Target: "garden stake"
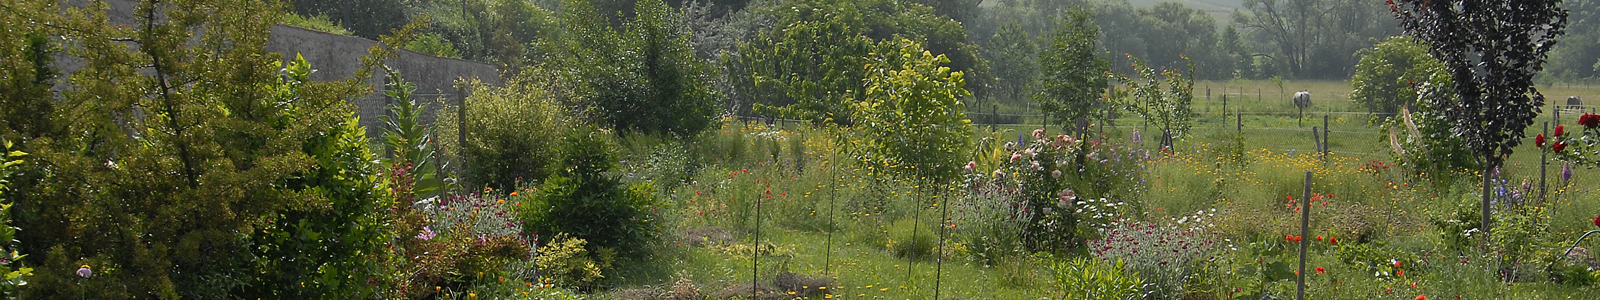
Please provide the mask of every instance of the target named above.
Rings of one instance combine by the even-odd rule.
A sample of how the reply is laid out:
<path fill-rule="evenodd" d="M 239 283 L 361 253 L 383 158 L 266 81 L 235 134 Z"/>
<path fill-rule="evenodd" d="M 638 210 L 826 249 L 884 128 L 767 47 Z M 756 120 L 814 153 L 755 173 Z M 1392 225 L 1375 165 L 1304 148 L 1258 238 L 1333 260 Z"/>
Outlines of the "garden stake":
<path fill-rule="evenodd" d="M 1307 248 L 1310 242 L 1302 237 L 1309 235 L 1309 212 L 1311 208 L 1310 202 L 1312 183 L 1312 172 L 1307 170 L 1302 201 L 1301 236 L 1299 254 L 1299 263 L 1297 275 L 1298 284 L 1297 291 L 1297 299 L 1301 300 L 1305 299 L 1306 276 L 1305 267 Z"/>
<path fill-rule="evenodd" d="M 755 230 L 754 240 L 753 242 L 754 250 L 752 258 L 752 294 L 751 299 L 756 299 L 757 286 L 759 277 L 758 272 L 759 254 L 761 249 L 759 244 L 760 238 L 760 220 L 762 195 L 757 195 L 755 198 L 756 211 L 754 216 Z"/>
<path fill-rule="evenodd" d="M 1548 157 L 1548 152 L 1543 146 L 1539 147 L 1541 152 L 1540 169 L 1540 190 L 1539 199 L 1542 205 L 1546 201 L 1547 187 L 1546 178 L 1547 172 L 1546 170 L 1548 162 L 1547 155 Z M 1548 136 L 1549 132 L 1549 123 L 1544 121 L 1544 136 Z"/>
<path fill-rule="evenodd" d="M 948 227 L 948 200 L 949 196 L 947 191 L 941 191 L 941 198 L 942 202 L 941 206 L 940 238 L 936 260 L 936 275 L 934 300 L 939 299 L 942 274 L 943 248 L 946 237 L 946 230 Z"/>
<path fill-rule="evenodd" d="M 1329 117 L 1326 113 L 1324 116 L 1323 134 L 1322 149 L 1323 162 L 1325 167 L 1327 164 L 1329 159 L 1328 156 L 1331 151 L 1330 149 L 1331 131 L 1329 125 Z"/>
<path fill-rule="evenodd" d="M 834 151 L 829 161 L 830 169 L 830 177 L 831 181 L 829 184 L 830 191 L 829 200 L 829 221 L 825 254 L 825 266 L 824 275 L 830 274 L 831 269 L 831 242 L 834 230 L 834 217 L 836 193 L 838 188 L 837 166 L 835 161 L 837 157 L 837 151 Z"/>

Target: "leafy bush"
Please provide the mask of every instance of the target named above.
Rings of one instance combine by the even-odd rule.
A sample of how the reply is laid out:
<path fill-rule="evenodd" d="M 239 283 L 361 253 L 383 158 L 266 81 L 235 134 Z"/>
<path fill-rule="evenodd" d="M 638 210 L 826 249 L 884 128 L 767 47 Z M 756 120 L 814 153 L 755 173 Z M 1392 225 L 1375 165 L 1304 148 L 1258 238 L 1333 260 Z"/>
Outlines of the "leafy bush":
<path fill-rule="evenodd" d="M 588 0 L 569 0 L 563 3 L 565 32 L 557 46 L 555 64 L 560 67 L 561 82 L 570 85 L 570 104 L 574 104 L 597 124 L 621 131 L 692 136 L 712 126 L 716 113 L 716 90 L 712 89 L 710 67 L 695 55 L 689 42 L 690 32 L 681 13 L 658 0 L 636 2 L 634 10 L 638 15 L 625 24 L 626 31 L 616 31 Z"/>
<path fill-rule="evenodd" d="M 521 208 L 517 213 L 518 219 L 523 220 L 525 232 L 547 238 L 562 232 L 587 241 L 593 250 L 611 249 L 630 256 L 640 255 L 644 249 L 658 237 L 659 226 L 654 213 L 657 204 L 654 195 L 655 189 L 649 182 L 626 187 L 612 172 L 618 167 L 614 152 L 616 148 L 609 132 L 587 127 L 578 127 L 567 132 L 560 146 L 559 168 L 530 195 L 514 200 L 521 203 Z"/>
<path fill-rule="evenodd" d="M 1052 262 L 1051 268 L 1058 284 L 1063 290 L 1062 295 L 1067 299 L 1124 300 L 1143 299 L 1141 289 L 1144 285 L 1136 271 L 1128 270 L 1122 261 L 1106 262 L 1091 258 L 1077 257 L 1068 259 L 1057 259 Z"/>
<path fill-rule="evenodd" d="M 962 72 L 952 72 L 942 65 L 950 61 L 943 55 L 936 56 L 922 49 L 921 44 L 903 39 L 889 42 L 894 48 L 885 51 L 869 63 L 866 79 L 865 99 L 856 104 L 854 116 L 865 136 L 857 151 L 871 165 L 884 165 L 910 168 L 896 168 L 904 178 L 934 182 L 943 182 L 956 179 L 960 173 L 959 158 L 970 149 L 972 129 L 959 99 L 970 94 L 963 88 L 965 84 Z"/>
<path fill-rule="evenodd" d="M 512 189 L 518 187 L 518 182 L 537 182 L 547 177 L 557 155 L 554 147 L 560 140 L 560 133 L 570 126 L 559 106 L 540 85 L 540 79 L 533 76 L 541 72 L 526 72 L 512 78 L 502 87 L 494 87 L 475 80 L 463 84 L 474 93 L 465 99 L 465 129 L 457 122 L 438 122 L 441 144 L 448 149 L 464 164 L 463 180 L 474 186 L 486 186 L 497 189 Z M 455 120 L 461 117 L 462 107 L 452 107 L 439 113 L 439 120 Z M 458 138 L 461 130 L 466 130 L 465 144 Z"/>
<path fill-rule="evenodd" d="M 308 17 L 293 13 L 286 13 L 283 18 L 282 23 L 288 25 L 326 32 L 329 33 L 344 35 L 349 35 L 352 33 L 349 30 L 337 24 L 324 15 L 312 15 Z"/>
<path fill-rule="evenodd" d="M 0 275 L 4 275 L 0 282 L 0 293 L 11 299 L 20 299 L 20 288 L 27 284 L 28 277 L 32 275 L 32 268 L 25 267 L 21 260 L 27 255 L 17 253 L 15 245 L 15 235 L 19 228 L 11 225 L 10 208 L 13 204 L 0 198 Z M 0 150 L 0 196 L 3 196 L 8 182 L 6 178 L 11 175 L 13 166 L 23 162 L 19 159 L 27 153 L 12 150 L 13 144 L 9 141 L 4 141 L 3 146 Z M 11 266 L 15 264 L 15 269 Z"/>
<path fill-rule="evenodd" d="M 401 202 L 392 207 L 395 238 L 391 246 L 396 256 L 386 262 L 391 273 L 388 283 L 396 294 L 413 297 L 445 293 L 437 287 L 468 288 L 483 284 L 483 278 L 510 277 L 520 279 L 530 276 L 511 266 L 525 265 L 532 252 L 530 239 L 522 235 L 522 228 L 513 216 L 516 203 L 505 201 L 507 194 L 486 189 L 482 194 L 453 195 L 422 201 L 416 207 L 407 202 Z M 409 184 L 403 168 L 398 168 L 391 176 L 391 186 L 403 191 Z"/>
<path fill-rule="evenodd" d="M 598 264 L 585 248 L 586 240 L 573 238 L 562 232 L 551 238 L 548 243 L 539 248 L 538 256 L 534 257 L 534 261 L 542 275 L 541 282 L 547 281 L 559 286 L 580 287 L 588 287 L 596 280 L 604 277 L 601 273 L 601 269 L 609 267 L 609 260 L 602 258 Z"/>
<path fill-rule="evenodd" d="M 992 230 L 1009 226 L 1021 226 L 1020 238 L 1028 250 L 1063 250 L 1081 244 L 1081 238 L 1093 235 L 1093 229 L 1106 226 L 1137 206 L 1123 199 L 1136 199 L 1142 189 L 1142 162 L 1147 159 L 1144 150 L 1098 140 L 1084 142 L 1066 134 L 1048 138 L 1041 129 L 1032 132 L 1031 138 L 1019 135 L 1017 142 L 1005 144 L 1003 149 L 989 151 L 1001 157 L 987 157 L 979 159 L 995 162 L 996 168 L 993 172 L 978 171 L 976 161 L 969 162 L 962 205 L 972 210 L 957 212 L 971 222 L 978 222 L 981 230 Z M 996 206 L 1002 203 L 1011 207 Z"/>

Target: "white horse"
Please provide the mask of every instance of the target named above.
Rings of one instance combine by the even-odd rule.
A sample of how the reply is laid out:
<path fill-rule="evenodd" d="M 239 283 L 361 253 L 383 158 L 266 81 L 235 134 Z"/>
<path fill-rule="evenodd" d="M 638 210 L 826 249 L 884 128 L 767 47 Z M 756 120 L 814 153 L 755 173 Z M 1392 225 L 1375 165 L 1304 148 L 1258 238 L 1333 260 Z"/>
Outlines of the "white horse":
<path fill-rule="evenodd" d="M 1309 108 L 1311 102 L 1310 98 L 1311 94 L 1307 91 L 1302 90 L 1302 91 L 1296 93 L 1292 98 L 1294 105 L 1303 110 Z"/>

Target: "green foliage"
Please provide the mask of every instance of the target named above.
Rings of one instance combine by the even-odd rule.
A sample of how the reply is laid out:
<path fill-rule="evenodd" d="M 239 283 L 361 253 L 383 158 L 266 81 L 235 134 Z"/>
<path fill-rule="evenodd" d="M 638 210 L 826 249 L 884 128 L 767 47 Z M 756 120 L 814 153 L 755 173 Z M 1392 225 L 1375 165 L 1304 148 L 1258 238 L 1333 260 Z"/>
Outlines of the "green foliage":
<path fill-rule="evenodd" d="M 293 13 L 286 13 L 283 17 L 282 23 L 288 25 L 330 33 L 350 36 L 351 32 L 347 29 L 334 22 L 324 15 L 312 15 L 308 17 Z"/>
<path fill-rule="evenodd" d="M 559 104 L 544 87 L 542 79 L 535 77 L 541 72 L 525 72 L 508 79 L 504 86 L 491 86 L 475 80 L 462 84 L 473 93 L 465 99 L 465 105 L 451 107 L 441 110 L 438 120 L 448 120 L 436 123 L 439 128 L 439 142 L 464 165 L 462 179 L 471 186 L 510 189 L 518 187 L 520 182 L 536 182 L 550 175 L 550 167 L 556 164 L 556 145 L 570 124 Z M 466 139 L 461 139 L 462 123 L 458 120 L 464 120 Z"/>
<path fill-rule="evenodd" d="M 586 0 L 572 0 L 565 4 L 563 22 L 568 30 L 563 34 L 558 56 L 562 83 L 567 84 L 572 91 L 570 103 L 584 111 L 587 117 L 608 128 L 626 131 L 691 136 L 711 126 L 715 113 L 716 93 L 710 84 L 710 70 L 706 63 L 695 56 L 689 41 L 690 32 L 682 20 L 682 13 L 657 0 L 640 1 L 635 9 L 639 16 L 628 22 L 625 31 L 614 31 Z"/>
<path fill-rule="evenodd" d="M 53 123 L 54 105 L 51 100 L 51 87 L 58 75 L 53 65 L 56 56 L 63 51 L 52 39 L 59 29 L 47 26 L 46 20 L 37 16 L 52 15 L 61 9 L 55 1 L 9 1 L 5 3 L 7 12 L 0 15 L 0 27 L 8 28 L 0 33 L 0 107 L 5 107 L 0 112 L 0 137 L 11 137 L 13 141 L 25 143 L 29 139 L 51 133 L 58 128 Z"/>
<path fill-rule="evenodd" d="M 1118 91 L 1116 97 L 1123 108 L 1140 116 L 1161 129 L 1163 134 L 1160 144 L 1163 149 L 1170 149 L 1174 144 L 1175 139 L 1186 134 L 1194 118 L 1192 105 L 1193 97 L 1193 83 L 1194 64 L 1189 64 L 1187 70 L 1179 69 L 1158 70 L 1148 67 L 1139 59 L 1129 56 L 1133 67 L 1140 76 L 1136 79 L 1116 74 L 1117 79 L 1128 86 L 1126 90 Z"/>
<path fill-rule="evenodd" d="M 1388 120 L 1381 128 L 1381 132 L 1388 136 L 1382 138 L 1389 144 L 1397 165 L 1402 166 L 1410 176 L 1432 182 L 1438 186 L 1445 187 L 1457 180 L 1472 177 L 1471 172 L 1482 169 L 1481 164 L 1466 143 L 1465 138 L 1453 132 L 1454 123 L 1445 111 L 1452 101 L 1453 95 L 1437 92 L 1452 90 L 1453 85 L 1448 74 L 1441 72 L 1432 74 L 1415 86 L 1399 92 L 1404 94 L 1412 89 L 1423 92 L 1416 95 L 1415 110 L 1400 107 L 1396 117 Z"/>
<path fill-rule="evenodd" d="M 411 195 L 401 197 L 411 199 L 417 198 L 424 199 L 438 196 L 442 192 L 447 180 L 439 176 L 437 170 L 443 168 L 434 153 L 434 143 L 435 131 L 422 125 L 419 119 L 421 112 L 426 110 L 427 104 L 416 101 L 411 95 L 417 90 L 414 85 L 405 81 L 397 70 L 388 70 L 385 94 L 396 102 L 385 107 L 391 114 L 378 117 L 386 124 L 383 130 L 383 144 L 391 156 L 386 162 L 393 166 L 404 166 L 408 171 Z"/>
<path fill-rule="evenodd" d="M 538 187 L 530 196 L 516 200 L 523 203 L 517 217 L 523 221 L 524 231 L 544 237 L 552 237 L 559 233 L 565 233 L 587 241 L 593 249 L 611 249 L 632 257 L 644 254 L 644 249 L 658 238 L 660 225 L 654 213 L 657 204 L 654 196 L 655 188 L 648 183 L 626 186 L 612 173 L 617 167 L 614 142 L 608 132 L 580 126 L 566 133 L 559 147 L 560 162 L 555 172 Z"/>
<path fill-rule="evenodd" d="M 853 11 L 829 11 L 821 12 L 829 17 L 822 21 L 804 21 L 793 24 L 781 31 L 762 32 L 750 43 L 740 45 L 739 62 L 755 83 L 743 92 L 760 101 L 752 104 L 752 110 L 757 113 L 816 122 L 850 125 L 855 123 L 851 101 L 864 97 L 863 79 L 865 75 L 861 67 L 868 63 L 870 55 L 876 48 L 873 40 L 861 35 L 846 21 L 861 18 Z"/>
<path fill-rule="evenodd" d="M 437 34 L 429 33 L 420 36 L 406 45 L 406 49 L 422 53 L 441 57 L 456 58 L 461 58 L 461 54 L 454 46 Z"/>
<path fill-rule="evenodd" d="M 1096 259 L 1085 257 L 1052 260 L 1051 269 L 1058 285 L 1062 287 L 1064 297 L 1070 299 L 1123 300 L 1142 299 L 1141 289 L 1144 285 L 1134 270 L 1127 269 L 1121 260 L 1113 262 L 1103 262 Z"/>
<path fill-rule="evenodd" d="M 1448 74 L 1441 63 L 1429 55 L 1426 46 L 1409 37 L 1393 37 L 1371 48 L 1364 49 L 1359 53 L 1362 57 L 1351 80 L 1354 90 L 1350 95 L 1350 99 L 1365 106 L 1369 111 L 1382 114 L 1374 117 L 1378 120 L 1384 120 L 1397 113 L 1404 107 L 1411 107 L 1417 99 L 1418 84 L 1448 82 Z M 1434 81 L 1441 76 L 1447 80 Z"/>
<path fill-rule="evenodd" d="M 293 13 L 304 16 L 324 16 L 331 19 L 329 23 L 342 24 L 357 36 L 373 39 L 377 39 L 381 35 L 389 34 L 392 30 L 399 29 L 411 21 L 404 10 L 403 1 L 399 0 L 289 0 L 284 2 L 290 5 Z"/>
<path fill-rule="evenodd" d="M 1233 23 L 1238 25 L 1240 31 L 1251 33 L 1252 39 L 1260 42 L 1253 53 L 1266 54 L 1257 56 L 1255 78 L 1263 78 L 1280 75 L 1290 78 L 1341 78 L 1351 74 L 1350 67 L 1356 64 L 1357 57 L 1350 55 L 1380 40 L 1399 34 L 1393 19 L 1388 17 L 1390 8 L 1381 1 L 1346 0 L 1296 1 L 1261 0 L 1245 0 L 1240 4 L 1243 8 L 1232 13 Z"/>
<path fill-rule="evenodd" d="M 866 1 L 827 0 L 804 0 L 773 3 L 751 9 L 770 16 L 776 24 L 762 30 L 750 43 L 740 45 L 737 60 L 726 72 L 753 79 L 739 91 L 740 97 L 754 103 L 753 109 L 758 113 L 851 126 L 860 122 L 854 118 L 852 103 L 865 97 L 864 69 L 874 53 L 895 52 L 885 45 L 901 38 L 915 41 L 931 53 L 947 56 L 949 68 L 966 74 L 967 88 L 980 95 L 990 83 L 988 62 L 978 56 L 978 47 L 969 41 L 961 24 L 938 14 L 931 7 L 904 1 L 870 0 Z"/>
<path fill-rule="evenodd" d="M 965 83 L 963 74 L 941 65 L 949 61 L 943 55 L 936 56 L 922 49 L 918 43 L 904 39 L 892 43 L 892 50 L 875 57 L 867 69 L 865 99 L 855 104 L 856 119 L 861 122 L 863 134 L 868 137 L 859 148 L 862 157 L 871 165 L 904 166 L 909 168 L 894 168 L 907 178 L 932 182 L 944 182 L 955 179 L 959 174 L 959 161 L 971 147 L 970 137 L 972 130 L 959 98 L 969 94 L 962 87 Z"/>
<path fill-rule="evenodd" d="M 13 200 L 17 225 L 30 230 L 16 234 L 29 264 L 52 270 L 73 270 L 89 264 L 95 275 L 87 279 L 65 272 L 39 272 L 23 292 L 28 298 L 179 298 L 319 298 L 374 291 L 366 282 L 380 273 L 368 262 L 387 238 L 370 154 L 347 101 L 369 91 L 361 81 L 310 82 L 310 67 L 300 60 L 284 64 L 262 49 L 282 7 L 257 1 L 138 2 L 133 26 L 109 25 L 100 5 L 82 10 L 22 10 L 22 17 L 57 24 L 75 45 L 65 56 L 85 62 L 58 96 L 41 98 L 61 105 L 37 115 L 53 118 L 60 131 L 42 131 L 22 143 L 36 158 L 21 167 Z"/>
<path fill-rule="evenodd" d="M 1085 10 L 1070 10 L 1057 30 L 1052 33 L 1049 42 L 1039 55 L 1039 67 L 1043 73 L 1035 100 L 1040 104 L 1041 110 L 1057 124 L 1077 124 L 1080 120 L 1100 120 L 1108 117 L 1104 112 L 1109 103 L 1102 93 L 1106 87 L 1106 74 L 1109 70 L 1108 63 L 1097 55 L 1098 29 L 1094 26 L 1092 15 Z M 1072 131 L 1082 133 L 1084 129 L 1071 125 Z"/>
<path fill-rule="evenodd" d="M 0 197 L 0 275 L 4 276 L 0 280 L 0 294 L 9 299 L 20 299 L 20 289 L 27 284 L 28 277 L 32 276 L 33 269 L 27 267 L 21 260 L 28 255 L 17 253 L 16 248 L 16 232 L 21 229 L 11 224 L 11 208 L 14 202 L 6 201 L 4 197 Z M 7 178 L 13 173 L 12 167 L 24 162 L 20 159 L 28 154 L 21 151 L 12 150 L 13 144 L 9 141 L 4 141 L 3 146 L 0 150 L 0 196 L 3 196 L 8 184 Z"/>
<path fill-rule="evenodd" d="M 995 75 L 999 78 L 997 92 L 1002 94 L 1005 100 L 1020 102 L 1024 95 L 1030 95 L 1028 87 L 1034 84 L 1040 70 L 1039 55 L 1039 49 L 1027 32 L 1023 30 L 1020 24 L 1014 22 L 1003 25 L 989 40 L 984 53 L 986 58 L 993 64 Z"/>
<path fill-rule="evenodd" d="M 590 286 L 596 280 L 604 277 L 601 273 L 602 269 L 609 268 L 609 261 L 602 259 L 600 263 L 596 263 L 594 259 L 585 248 L 586 240 L 571 237 L 564 233 L 560 233 L 551 238 L 547 243 L 538 249 L 538 256 L 534 257 L 534 263 L 542 273 L 541 283 L 553 283 L 559 286 L 578 287 Z"/>

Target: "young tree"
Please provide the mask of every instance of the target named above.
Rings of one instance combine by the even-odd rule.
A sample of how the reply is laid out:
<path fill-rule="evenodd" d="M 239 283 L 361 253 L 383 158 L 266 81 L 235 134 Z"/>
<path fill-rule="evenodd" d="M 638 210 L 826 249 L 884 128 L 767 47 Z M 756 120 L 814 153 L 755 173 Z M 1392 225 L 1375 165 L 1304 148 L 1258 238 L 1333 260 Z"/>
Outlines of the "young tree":
<path fill-rule="evenodd" d="M 1119 99 L 1121 108 L 1135 113 L 1150 122 L 1160 126 L 1163 133 L 1160 140 L 1160 149 L 1169 150 L 1173 147 L 1175 138 L 1184 135 L 1190 127 L 1193 117 L 1192 103 L 1193 97 L 1193 64 L 1188 64 L 1186 69 L 1174 69 L 1158 70 L 1147 65 L 1141 60 L 1129 54 L 1128 58 L 1139 77 L 1132 78 L 1117 74 L 1117 81 L 1128 86 L 1125 90 L 1120 90 L 1113 98 Z"/>
<path fill-rule="evenodd" d="M 1103 95 L 1107 82 L 1108 63 L 1098 55 L 1097 36 L 1099 31 L 1093 22 L 1093 16 L 1086 10 L 1070 10 L 1060 22 L 1057 30 L 1052 33 L 1046 46 L 1039 55 L 1039 64 L 1042 72 L 1034 98 L 1040 105 L 1047 118 L 1052 118 L 1051 123 L 1067 124 L 1081 120 L 1096 120 L 1106 117 L 1102 113 L 1109 103 Z M 1073 125 L 1074 130 L 1083 130 Z"/>
<path fill-rule="evenodd" d="M 1454 102 L 1439 105 L 1455 121 L 1454 132 L 1466 138 L 1466 145 L 1480 157 L 1484 170 L 1482 178 L 1482 235 L 1488 236 L 1491 226 L 1491 176 L 1525 136 L 1525 130 L 1539 113 L 1544 99 L 1532 82 L 1533 77 L 1543 69 L 1543 62 L 1565 28 L 1567 20 L 1567 11 L 1559 7 L 1561 0 L 1401 0 L 1387 2 L 1406 32 L 1429 45 L 1431 53 L 1445 65 L 1454 83 L 1453 92 L 1456 96 Z"/>
<path fill-rule="evenodd" d="M 1436 73 L 1444 73 L 1444 65 L 1427 54 L 1427 46 L 1409 37 L 1392 38 L 1371 48 L 1360 51 L 1361 59 L 1351 80 L 1354 90 L 1350 95 L 1351 100 L 1366 106 L 1369 112 L 1380 113 L 1374 117 L 1374 122 L 1381 122 L 1398 113 L 1401 108 L 1410 106 L 1417 98 L 1417 85 L 1431 80 Z"/>
<path fill-rule="evenodd" d="M 972 129 L 959 99 L 968 95 L 962 73 L 941 65 L 948 63 L 948 59 L 924 50 L 918 43 L 905 39 L 883 42 L 885 51 L 876 55 L 867 67 L 865 98 L 856 103 L 856 117 L 868 137 L 861 148 L 865 158 L 875 165 L 895 166 L 902 176 L 928 182 L 944 182 L 955 179 L 961 172 L 959 161 L 970 147 Z"/>

